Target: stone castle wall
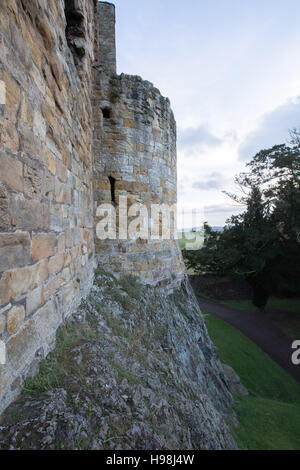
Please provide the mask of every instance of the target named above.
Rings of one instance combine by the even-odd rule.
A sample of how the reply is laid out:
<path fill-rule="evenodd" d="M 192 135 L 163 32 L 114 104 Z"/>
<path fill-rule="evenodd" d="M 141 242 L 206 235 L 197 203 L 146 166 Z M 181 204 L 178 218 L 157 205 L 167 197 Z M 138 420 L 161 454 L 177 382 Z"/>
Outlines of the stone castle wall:
<path fill-rule="evenodd" d="M 95 237 L 96 209 L 103 202 L 110 202 L 112 197 L 111 178 L 114 182 L 115 197 L 127 195 L 129 205 L 135 202 L 172 204 L 176 202 L 176 126 L 169 102 L 149 83 L 139 78 L 116 74 L 114 7 L 108 3 L 90 0 L 0 0 L 0 98 L 5 97 L 5 103 L 0 105 L 0 345 L 6 344 L 6 363 L 0 366 L 0 413 L 18 394 L 25 378 L 36 371 L 39 361 L 53 348 L 57 328 L 88 293 L 92 284 L 96 263 L 116 273 L 137 273 L 144 282 L 172 287 L 180 283 L 186 272 L 176 240 L 103 242 Z"/>
<path fill-rule="evenodd" d="M 16 396 L 22 385 L 23 377 L 34 372 L 40 358 L 47 354 L 54 342 L 57 328 L 88 292 L 93 280 L 94 262 L 92 170 L 92 71 L 96 33 L 94 0 L 55 1 L 25 0 L 0 0 L 0 80 L 5 83 L 6 104 L 0 107 L 0 338 L 6 345 L 6 365 L 0 365 L 0 412 Z"/>

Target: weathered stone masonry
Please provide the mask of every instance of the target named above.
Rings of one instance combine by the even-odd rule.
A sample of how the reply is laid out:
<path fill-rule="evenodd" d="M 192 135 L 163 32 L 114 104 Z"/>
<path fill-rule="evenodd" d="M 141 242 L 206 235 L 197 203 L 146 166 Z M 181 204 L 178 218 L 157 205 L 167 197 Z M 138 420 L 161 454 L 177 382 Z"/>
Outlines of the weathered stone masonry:
<path fill-rule="evenodd" d="M 158 90 L 149 81 L 143 81 L 139 76 L 116 75 L 114 19 L 114 6 L 101 2 L 99 19 L 100 29 L 99 45 L 100 49 L 100 64 L 95 73 L 96 98 L 94 104 L 95 127 L 94 158 L 95 171 L 94 178 L 94 196 L 96 207 L 100 204 L 112 201 L 111 186 L 113 181 L 114 200 L 118 211 L 119 196 L 127 196 L 128 207 L 136 203 L 146 205 L 150 213 L 150 204 L 161 204 L 174 205 L 177 201 L 176 142 L 176 123 L 167 98 L 163 98 Z M 143 282 L 154 285 L 166 285 L 170 287 L 180 284 L 185 271 L 177 240 L 131 240 L 102 241 L 95 237 L 97 261 L 108 270 L 118 273 L 138 273 Z M 106 31 L 103 36 L 100 31 Z"/>
<path fill-rule="evenodd" d="M 87 0 L 0 0 L 0 82 L 5 84 L 6 104 L 0 106 L 0 339 L 6 344 L 7 362 L 0 366 L 0 413 L 19 393 L 25 377 L 35 372 L 39 362 L 53 347 L 57 328 L 90 290 L 96 263 L 117 273 L 137 272 L 144 282 L 171 286 L 179 283 L 184 275 L 184 268 L 177 241 L 103 243 L 95 238 L 96 208 L 99 203 L 111 200 L 111 181 L 115 182 L 116 195 L 127 194 L 129 202 L 176 203 L 176 126 L 169 102 L 148 82 L 144 82 L 138 77 L 116 76 L 114 5 Z"/>
<path fill-rule="evenodd" d="M 92 284 L 94 267 L 92 168 L 92 65 L 94 61 L 95 23 L 96 2 L 92 0 L 57 1 L 27 0 L 2 0 L 0 6 L 0 78 L 6 85 L 6 103 L 0 117 L 0 136 L 1 140 L 0 163 L 0 339 L 7 344 L 7 364 L 0 366 L 0 412 L 16 396 L 22 384 L 23 377 L 34 372 L 40 358 L 47 354 L 54 342 L 56 330 L 66 316 L 75 309 Z"/>

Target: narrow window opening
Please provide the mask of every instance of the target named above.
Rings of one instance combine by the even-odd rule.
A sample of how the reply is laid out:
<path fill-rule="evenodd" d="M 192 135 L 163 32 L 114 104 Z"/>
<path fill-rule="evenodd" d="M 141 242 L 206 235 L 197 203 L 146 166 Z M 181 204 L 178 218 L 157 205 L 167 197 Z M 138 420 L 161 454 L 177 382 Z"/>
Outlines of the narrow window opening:
<path fill-rule="evenodd" d="M 110 183 L 111 195 L 111 200 L 114 205 L 116 201 L 115 196 L 115 182 L 116 182 L 115 178 L 114 178 L 110 176 L 108 178 Z"/>
<path fill-rule="evenodd" d="M 111 109 L 108 107 L 106 107 L 102 109 L 103 118 L 106 119 L 110 119 L 111 117 Z"/>
<path fill-rule="evenodd" d="M 66 38 L 70 49 L 73 55 L 74 59 L 76 65 L 80 64 L 79 63 L 85 55 L 85 49 L 83 41 L 78 41 L 79 38 L 83 39 L 85 38 L 84 17 L 82 13 L 75 8 L 75 0 L 65 0 L 65 4 L 66 28 Z"/>

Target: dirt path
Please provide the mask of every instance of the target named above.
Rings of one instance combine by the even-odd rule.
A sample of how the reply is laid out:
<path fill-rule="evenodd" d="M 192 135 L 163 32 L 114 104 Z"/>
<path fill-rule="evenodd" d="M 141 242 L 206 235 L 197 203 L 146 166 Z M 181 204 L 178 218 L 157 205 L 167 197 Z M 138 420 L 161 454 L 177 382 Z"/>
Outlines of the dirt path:
<path fill-rule="evenodd" d="M 212 301 L 197 297 L 201 309 L 220 318 L 235 327 L 243 333 L 265 352 L 279 365 L 291 375 L 300 383 L 300 365 L 296 366 L 291 363 L 291 356 L 294 351 L 291 347 L 292 343 L 291 339 L 272 323 L 263 314 L 257 313 L 251 313 L 232 308 Z"/>

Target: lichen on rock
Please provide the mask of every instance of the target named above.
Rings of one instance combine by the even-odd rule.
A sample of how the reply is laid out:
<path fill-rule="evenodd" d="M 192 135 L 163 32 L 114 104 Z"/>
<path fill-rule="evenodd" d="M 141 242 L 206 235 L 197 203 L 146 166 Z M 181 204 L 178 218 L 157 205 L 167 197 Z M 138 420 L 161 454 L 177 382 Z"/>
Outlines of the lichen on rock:
<path fill-rule="evenodd" d="M 94 286 L 90 295 L 68 322 L 58 331 L 56 347 L 47 359 L 42 362 L 38 374 L 27 380 L 21 397 L 4 412 L 0 424 L 0 449 L 125 449 L 189 450 L 198 449 L 235 449 L 236 445 L 225 420 L 232 412 L 233 399 L 222 371 L 215 349 L 208 336 L 204 321 L 193 293 L 187 280 L 171 295 L 166 296 L 162 289 L 143 286 L 133 276 L 127 276 L 118 281 L 113 276 L 98 269 Z"/>

